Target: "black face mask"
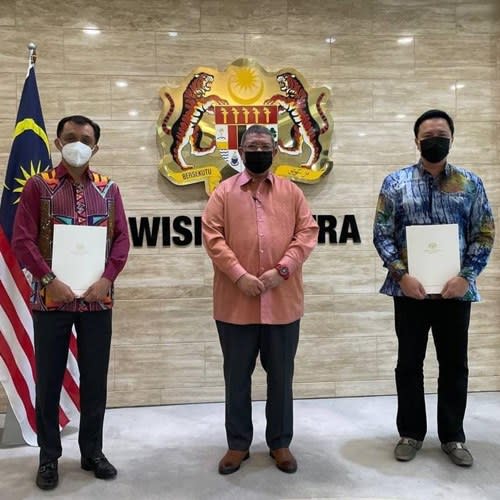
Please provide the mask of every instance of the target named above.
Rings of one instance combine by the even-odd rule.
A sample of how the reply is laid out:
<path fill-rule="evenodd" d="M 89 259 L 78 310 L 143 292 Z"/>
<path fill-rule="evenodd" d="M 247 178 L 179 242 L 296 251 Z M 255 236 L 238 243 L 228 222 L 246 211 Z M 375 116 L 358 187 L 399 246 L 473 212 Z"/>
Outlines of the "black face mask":
<path fill-rule="evenodd" d="M 245 159 L 244 163 L 246 168 L 253 173 L 260 174 L 264 172 L 272 165 L 273 155 L 273 151 L 245 151 Z"/>
<path fill-rule="evenodd" d="M 445 137 L 431 137 L 420 141 L 421 154 L 423 158 L 431 163 L 438 163 L 442 161 L 448 155 L 450 147 L 450 139 Z"/>

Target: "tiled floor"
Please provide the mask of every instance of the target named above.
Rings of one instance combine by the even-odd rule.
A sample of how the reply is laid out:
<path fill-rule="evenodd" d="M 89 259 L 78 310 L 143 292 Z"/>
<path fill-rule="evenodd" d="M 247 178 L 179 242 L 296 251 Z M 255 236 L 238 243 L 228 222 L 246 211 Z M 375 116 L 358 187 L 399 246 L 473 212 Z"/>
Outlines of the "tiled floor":
<path fill-rule="evenodd" d="M 91 474 L 80 470 L 76 428 L 66 430 L 63 441 L 64 453 L 59 463 L 60 485 L 54 492 L 42 492 L 33 484 L 39 450 L 25 446 L 0 449 L 0 496 L 2 500 L 37 498 L 146 500 L 151 499 L 333 499 L 500 499 L 500 393 L 475 393 L 469 395 L 466 425 L 469 446 L 475 457 L 475 465 L 468 470 L 455 466 L 440 449 L 435 430 L 436 396 L 428 396 L 429 433 L 423 447 L 414 461 L 407 463 L 395 462 L 392 453 L 397 437 L 395 426 L 396 397 L 374 397 L 295 401 L 295 437 L 291 447 L 299 462 L 299 471 L 292 476 L 280 472 L 269 458 L 264 439 L 264 405 L 260 402 L 254 404 L 254 443 L 251 449 L 251 456 L 235 474 L 221 477 L 217 472 L 217 462 L 225 451 L 224 409 L 222 404 L 205 404 L 117 409 L 108 410 L 105 425 L 105 453 L 119 470 L 118 478 L 108 482 L 95 479 Z"/>

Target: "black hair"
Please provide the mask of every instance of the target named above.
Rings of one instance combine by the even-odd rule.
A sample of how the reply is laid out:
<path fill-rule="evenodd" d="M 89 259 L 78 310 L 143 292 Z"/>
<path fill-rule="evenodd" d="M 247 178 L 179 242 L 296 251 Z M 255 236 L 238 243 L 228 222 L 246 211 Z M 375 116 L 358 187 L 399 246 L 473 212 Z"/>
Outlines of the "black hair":
<path fill-rule="evenodd" d="M 68 122 L 72 122 L 78 125 L 91 125 L 94 131 L 95 140 L 95 144 L 97 144 L 99 140 L 100 136 L 100 126 L 96 123 L 87 117 L 80 115 L 73 115 L 62 118 L 59 122 L 57 126 L 57 137 L 59 138 L 64 126 Z"/>
<path fill-rule="evenodd" d="M 245 142 L 247 136 L 253 134 L 258 134 L 267 135 L 271 137 L 273 145 L 275 144 L 275 138 L 271 130 L 264 126 L 258 124 L 254 124 L 247 128 L 243 134 L 242 134 L 240 142 L 240 146 L 243 146 Z"/>
<path fill-rule="evenodd" d="M 441 110 L 436 109 L 432 109 L 425 112 L 416 119 L 414 126 L 414 131 L 415 137 L 417 137 L 421 123 L 429 119 L 438 118 L 442 118 L 446 120 L 450 128 L 452 137 L 453 137 L 454 133 L 454 124 L 452 118 L 445 112 Z"/>

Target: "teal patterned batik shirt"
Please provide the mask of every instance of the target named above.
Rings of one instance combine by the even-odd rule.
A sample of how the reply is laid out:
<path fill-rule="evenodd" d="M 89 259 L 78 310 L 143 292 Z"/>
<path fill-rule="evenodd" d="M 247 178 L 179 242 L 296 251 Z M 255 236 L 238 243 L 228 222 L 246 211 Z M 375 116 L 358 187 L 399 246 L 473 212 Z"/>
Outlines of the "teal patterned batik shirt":
<path fill-rule="evenodd" d="M 442 173 L 435 178 L 419 163 L 394 172 L 386 177 L 382 185 L 378 200 L 374 224 L 373 242 L 388 272 L 380 292 L 391 296 L 403 296 L 398 280 L 407 271 L 406 226 L 413 225 L 446 224 L 458 224 L 461 267 L 460 275 L 469 281 L 469 288 L 462 300 L 479 301 L 476 278 L 486 265 L 494 240 L 494 220 L 482 181 L 476 174 L 462 168 L 447 164 Z"/>

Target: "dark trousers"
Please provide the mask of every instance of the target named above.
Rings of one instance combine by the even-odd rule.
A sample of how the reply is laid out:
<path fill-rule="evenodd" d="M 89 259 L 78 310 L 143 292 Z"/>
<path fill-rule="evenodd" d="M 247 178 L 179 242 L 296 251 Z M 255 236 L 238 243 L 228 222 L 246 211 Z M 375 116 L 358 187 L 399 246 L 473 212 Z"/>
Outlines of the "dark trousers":
<path fill-rule="evenodd" d="M 248 450 L 253 438 L 251 395 L 251 378 L 259 351 L 262 365 L 267 374 L 266 431 L 266 442 L 271 450 L 289 446 L 293 435 L 293 386 L 294 360 L 298 344 L 300 319 L 292 323 L 284 325 L 237 325 L 216 321 L 224 362 L 224 371 L 226 402 L 225 426 L 229 448 L 235 450 Z"/>
<path fill-rule="evenodd" d="M 438 425 L 438 435 L 441 442 L 457 441 L 465 442 L 463 423 L 466 406 L 468 379 L 468 359 L 467 355 L 468 337 L 471 303 L 452 299 L 420 300 L 403 297 L 394 297 L 395 311 L 395 325 L 398 342 L 398 359 L 395 371 L 398 399 L 397 425 L 400 436 L 423 440 L 427 430 L 424 390 L 423 366 L 426 352 L 429 328 L 432 330 L 439 368 L 437 421 Z"/>
<path fill-rule="evenodd" d="M 33 312 L 36 367 L 37 372 L 36 387 L 36 415 L 38 444 L 40 448 L 40 464 L 60 458 L 62 451 L 59 426 L 59 401 L 67 360 L 71 331 L 73 324 L 77 333 L 78 363 L 80 374 L 80 411 L 79 445 L 82 457 L 96 457 L 102 453 L 102 433 L 107 393 L 107 376 L 110 352 L 112 315 L 110 310 L 94 312 Z"/>

